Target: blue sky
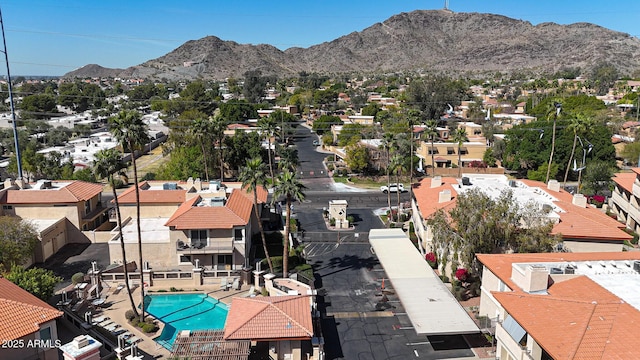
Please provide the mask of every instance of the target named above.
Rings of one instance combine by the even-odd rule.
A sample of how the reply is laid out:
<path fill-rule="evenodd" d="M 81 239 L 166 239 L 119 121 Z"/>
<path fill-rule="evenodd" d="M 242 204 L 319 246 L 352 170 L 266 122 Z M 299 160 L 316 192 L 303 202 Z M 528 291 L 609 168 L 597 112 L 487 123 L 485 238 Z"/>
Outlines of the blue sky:
<path fill-rule="evenodd" d="M 93 63 L 112 68 L 126 68 L 166 54 L 187 41 L 213 35 L 225 40 L 254 44 L 267 43 L 283 49 L 296 46 L 308 47 L 363 29 L 402 12 L 444 8 L 444 0 L 385 0 L 350 0 L 242 1 L 194 0 L 186 2 L 157 0 L 114 0 L 98 1 L 76 0 L 4 0 L 0 5 L 4 22 L 7 46 L 12 75 L 61 75 L 76 68 Z M 583 0 L 579 1 L 559 0 L 508 0 L 450 0 L 449 8 L 456 12 L 471 12 L 492 13 L 528 21 L 535 25 L 544 22 L 568 23 L 587 22 L 640 37 L 640 0 Z M 0 75 L 6 74 L 6 68 L 1 65 Z"/>

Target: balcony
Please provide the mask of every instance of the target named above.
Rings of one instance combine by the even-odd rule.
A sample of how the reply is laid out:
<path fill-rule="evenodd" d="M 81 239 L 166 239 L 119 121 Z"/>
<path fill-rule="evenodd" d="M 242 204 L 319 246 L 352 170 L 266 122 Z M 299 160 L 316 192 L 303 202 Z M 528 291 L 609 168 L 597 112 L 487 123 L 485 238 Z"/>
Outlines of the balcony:
<path fill-rule="evenodd" d="M 176 250 L 179 252 L 189 254 L 204 254 L 227 253 L 232 252 L 234 248 L 233 238 L 226 239 L 209 239 L 208 242 L 204 241 L 195 241 L 190 243 L 179 240 L 176 244 Z"/>

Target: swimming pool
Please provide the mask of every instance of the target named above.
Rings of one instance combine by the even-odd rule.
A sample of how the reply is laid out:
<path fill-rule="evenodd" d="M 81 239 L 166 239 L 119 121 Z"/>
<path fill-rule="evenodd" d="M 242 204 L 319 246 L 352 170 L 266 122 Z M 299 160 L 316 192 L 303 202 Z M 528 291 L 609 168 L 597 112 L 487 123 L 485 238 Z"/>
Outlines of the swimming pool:
<path fill-rule="evenodd" d="M 158 337 L 153 340 L 170 350 L 177 334 L 182 330 L 197 330 L 220 329 L 224 328 L 225 321 L 227 316 L 228 310 L 227 306 L 219 301 L 204 294 L 154 294 L 145 296 L 145 305 L 146 311 L 157 319 L 165 324 L 163 331 Z"/>

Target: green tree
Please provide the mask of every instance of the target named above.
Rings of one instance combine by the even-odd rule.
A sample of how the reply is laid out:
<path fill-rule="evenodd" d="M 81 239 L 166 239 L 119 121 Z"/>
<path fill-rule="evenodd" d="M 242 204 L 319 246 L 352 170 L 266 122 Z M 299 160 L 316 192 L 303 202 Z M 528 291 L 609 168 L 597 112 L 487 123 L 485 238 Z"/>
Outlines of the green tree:
<path fill-rule="evenodd" d="M 322 135 L 326 133 L 331 131 L 331 126 L 335 124 L 336 125 L 342 125 L 343 123 L 341 119 L 337 116 L 323 115 L 316 119 L 313 123 L 312 130 L 316 132 L 318 135 Z"/>
<path fill-rule="evenodd" d="M 197 141 L 200 145 L 201 148 L 206 181 L 209 182 L 208 157 L 208 152 L 209 144 L 213 143 L 212 139 L 213 129 L 214 124 L 209 118 L 201 117 L 197 117 L 193 122 L 189 130 L 191 134 Z"/>
<path fill-rule="evenodd" d="M 131 161 L 133 166 L 134 178 L 134 184 L 136 204 L 136 218 L 139 260 L 138 269 L 139 267 L 140 281 L 142 282 L 144 278 L 143 265 L 142 239 L 141 235 L 140 214 L 140 191 L 138 181 L 138 175 L 136 161 L 136 151 L 141 149 L 148 141 L 147 125 L 142 122 L 141 115 L 136 111 L 130 111 L 124 110 L 109 119 L 110 130 L 121 145 L 123 149 L 128 149 L 131 154 Z M 144 291 L 141 291 L 141 318 L 144 322 L 145 314 Z"/>
<path fill-rule="evenodd" d="M 478 253 L 499 253 L 507 251 L 528 252 L 549 252 L 558 241 L 558 236 L 549 235 L 554 224 L 540 215 L 540 205 L 535 203 L 519 204 L 512 191 L 504 191 L 497 198 L 493 199 L 478 189 L 472 189 L 459 195 L 456 199 L 456 206 L 447 212 L 440 210 L 426 221 L 434 233 L 434 250 L 438 252 L 441 263 L 447 260 L 450 254 L 458 254 L 462 263 L 468 265 L 473 272 L 479 274 L 480 268 L 474 256 Z"/>
<path fill-rule="evenodd" d="M 614 65 L 607 63 L 600 63 L 593 68 L 590 75 L 590 79 L 593 83 L 593 87 L 596 91 L 597 95 L 604 95 L 612 88 L 615 83 L 615 81 L 619 79 L 619 74 L 617 69 Z"/>
<path fill-rule="evenodd" d="M 587 163 L 584 176 L 584 181 L 582 187 L 583 193 L 591 195 L 596 195 L 601 194 L 612 186 L 612 179 L 615 169 L 610 162 L 597 160 Z"/>
<path fill-rule="evenodd" d="M 382 139 L 381 145 L 385 151 L 387 163 L 386 166 L 387 188 L 390 188 L 391 180 L 391 154 L 395 147 L 397 145 L 393 134 L 391 133 L 384 133 Z M 387 192 L 388 211 L 391 217 L 391 196 L 390 192 Z"/>
<path fill-rule="evenodd" d="M 110 149 L 101 150 L 96 153 L 93 168 L 95 175 L 101 178 L 106 178 L 111 188 L 115 204 L 116 218 L 118 229 L 118 233 L 120 241 L 125 279 L 129 279 L 125 246 L 122 228 L 122 219 L 119 204 L 118 196 L 116 190 L 116 175 L 120 176 L 125 174 L 127 166 L 122 160 L 120 154 L 114 147 Z M 137 309 L 135 305 L 129 281 L 125 281 L 125 284 L 130 302 L 131 310 L 138 316 Z"/>
<path fill-rule="evenodd" d="M 568 175 L 571 168 L 571 164 L 574 158 L 578 137 L 582 136 L 593 127 L 593 121 L 592 119 L 582 115 L 579 115 L 570 120 L 566 130 L 573 133 L 573 142 L 570 155 L 569 160 L 567 164 L 563 181 L 565 187 L 567 181 Z"/>
<path fill-rule="evenodd" d="M 40 268 L 33 268 L 26 270 L 18 265 L 11 267 L 11 272 L 5 275 L 7 279 L 45 302 L 49 300 L 53 294 L 56 285 L 63 280 L 63 279 L 55 275 L 52 271 Z"/>
<path fill-rule="evenodd" d="M 243 94 L 246 100 L 250 103 L 258 103 L 262 100 L 267 83 L 267 79 L 262 76 L 261 70 L 251 70 L 244 73 L 244 77 Z"/>
<path fill-rule="evenodd" d="M 621 155 L 627 164 L 633 164 L 633 166 L 638 166 L 640 157 L 640 142 L 636 141 L 631 143 L 625 144 L 625 145 L 621 152 Z"/>
<path fill-rule="evenodd" d="M 304 190 L 306 188 L 297 178 L 295 173 L 285 170 L 279 174 L 276 185 L 274 189 L 274 199 L 284 196 L 286 199 L 286 208 L 287 210 L 285 220 L 285 235 L 283 241 L 283 277 L 287 279 L 288 273 L 288 259 L 290 251 L 289 242 L 291 223 L 291 206 L 294 199 L 298 201 L 303 201 L 305 197 Z"/>
<path fill-rule="evenodd" d="M 7 216 L 0 216 L 0 272 L 9 270 L 15 265 L 21 265 L 31 259 L 36 246 L 38 243 L 38 233 L 33 225 L 24 221 L 17 217 Z"/>
<path fill-rule="evenodd" d="M 454 131 L 454 132 L 452 136 L 452 141 L 457 144 L 458 148 L 457 150 L 458 154 L 458 177 L 462 177 L 462 172 L 461 151 L 462 145 L 464 145 L 464 141 L 465 142 L 469 141 L 467 136 L 466 131 L 464 128 L 459 128 Z"/>
<path fill-rule="evenodd" d="M 400 182 L 400 177 L 407 169 L 406 160 L 400 153 L 396 153 L 391 160 L 390 166 L 393 172 L 395 172 L 396 178 L 396 183 L 399 184 Z M 396 221 L 400 221 L 400 191 L 397 191 L 397 210 Z"/>
<path fill-rule="evenodd" d="M 363 172 L 368 168 L 369 164 L 369 153 L 365 145 L 359 144 L 348 145 L 345 149 L 346 155 L 345 160 L 350 169 L 355 172 Z"/>
<path fill-rule="evenodd" d="M 56 103 L 53 96 L 46 94 L 33 94 L 35 95 L 30 95 L 23 98 L 20 104 L 20 110 L 22 110 L 20 114 L 22 119 L 45 119 L 51 117 L 51 113 L 56 110 Z"/>
<path fill-rule="evenodd" d="M 229 123 L 236 123 L 243 122 L 249 119 L 254 119 L 258 116 L 255 107 L 251 104 L 244 101 L 235 100 L 231 100 L 227 102 L 220 105 L 220 116 L 225 119 Z"/>
<path fill-rule="evenodd" d="M 468 88 L 464 82 L 460 81 L 455 81 L 444 77 L 436 76 L 423 78 L 412 80 L 406 91 L 407 104 L 411 107 L 420 110 L 425 119 L 438 119 L 444 112 L 448 108 L 448 104 L 455 106 L 459 104 L 461 100 L 468 98 L 466 94 Z"/>
<path fill-rule="evenodd" d="M 437 128 L 437 121 L 433 120 L 429 120 L 425 123 L 426 127 L 423 133 L 422 137 L 428 139 L 430 143 L 430 147 L 432 171 L 432 176 L 435 176 L 435 170 L 436 166 L 435 165 L 434 144 L 435 140 L 439 135 Z"/>
<path fill-rule="evenodd" d="M 275 135 L 277 128 L 275 117 L 269 116 L 270 117 L 265 117 L 258 120 L 258 126 L 264 139 L 266 139 L 268 142 L 267 154 L 269 167 L 270 172 L 271 184 L 275 184 L 275 178 L 272 160 L 272 139 Z"/>
<path fill-rule="evenodd" d="M 362 139 L 362 134 L 364 130 L 365 126 L 360 124 L 355 123 L 353 124 L 347 124 L 343 126 L 337 138 L 338 146 L 344 147 L 348 145 L 356 143 Z"/>
<path fill-rule="evenodd" d="M 544 182 L 546 179 L 548 173 L 551 179 L 555 178 L 559 171 L 559 165 L 555 163 L 550 164 L 552 169 L 548 170 L 548 163 L 543 163 L 535 170 L 527 170 L 527 179 L 539 181 Z"/>
<path fill-rule="evenodd" d="M 176 148 L 171 151 L 171 155 L 168 161 L 162 164 L 158 170 L 157 175 L 158 178 L 168 180 L 182 180 L 190 178 L 200 178 L 202 175 L 203 164 L 202 163 L 201 149 L 196 145 L 192 145 L 190 146 L 183 146 Z"/>
<path fill-rule="evenodd" d="M 266 177 L 264 163 L 260 157 L 254 157 L 256 158 L 247 159 L 245 167 L 240 172 L 239 179 L 247 190 L 253 192 L 253 204 L 254 214 L 257 220 L 262 242 L 264 252 L 267 259 L 268 265 L 271 273 L 273 273 L 273 265 L 268 250 L 265 236 L 259 211 L 258 210 L 258 200 L 257 195 L 258 187 L 265 187 L 266 183 Z"/>

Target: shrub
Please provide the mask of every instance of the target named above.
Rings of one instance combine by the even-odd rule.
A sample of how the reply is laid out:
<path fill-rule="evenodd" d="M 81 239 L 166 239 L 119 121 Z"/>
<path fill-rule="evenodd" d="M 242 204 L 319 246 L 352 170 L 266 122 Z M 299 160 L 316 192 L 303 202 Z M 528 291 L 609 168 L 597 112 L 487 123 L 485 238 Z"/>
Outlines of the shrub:
<path fill-rule="evenodd" d="M 456 280 L 457 278 L 460 282 L 464 282 L 466 281 L 469 274 L 467 270 L 463 268 L 460 268 L 456 270 L 455 274 Z"/>
<path fill-rule="evenodd" d="M 168 292 L 168 291 L 164 289 L 161 289 L 156 292 L 160 293 L 164 293 Z"/>
<path fill-rule="evenodd" d="M 142 331 L 145 333 L 150 333 L 155 332 L 158 330 L 158 326 L 152 323 L 143 323 L 141 327 Z"/>
<path fill-rule="evenodd" d="M 395 228 L 396 227 L 396 223 L 395 222 L 391 222 L 389 225 L 390 228 Z"/>
<path fill-rule="evenodd" d="M 77 284 L 83 282 L 84 280 L 84 275 L 82 272 L 78 272 L 78 273 L 73 274 L 71 279 L 73 284 Z"/>
<path fill-rule="evenodd" d="M 437 259 L 434 253 L 432 252 L 425 254 L 425 259 L 428 263 L 429 265 L 432 269 L 436 269 L 437 267 Z"/>
<path fill-rule="evenodd" d="M 268 289 L 267 291 L 266 287 L 263 287 L 261 293 L 262 296 L 269 296 Z"/>
<path fill-rule="evenodd" d="M 183 291 L 183 289 L 179 289 L 174 287 L 170 287 L 169 291 L 174 292 L 179 292 Z"/>
<path fill-rule="evenodd" d="M 350 215 L 348 216 L 346 217 L 348 218 L 346 218 L 349 223 L 349 224 L 353 224 L 355 221 L 355 217 Z"/>
<path fill-rule="evenodd" d="M 334 218 L 332 218 L 329 220 L 330 226 L 335 226 L 336 222 L 336 219 Z"/>
<path fill-rule="evenodd" d="M 333 171 L 335 168 L 333 164 L 328 164 L 327 166 L 327 170 L 329 171 Z"/>
<path fill-rule="evenodd" d="M 133 310 L 127 310 L 125 313 L 125 318 L 130 322 L 137 317 Z"/>

